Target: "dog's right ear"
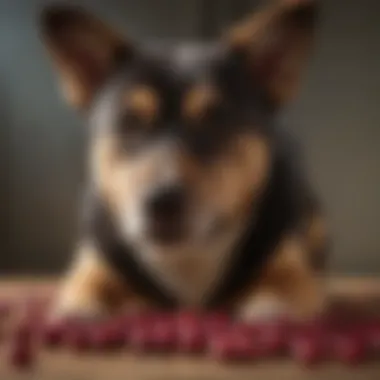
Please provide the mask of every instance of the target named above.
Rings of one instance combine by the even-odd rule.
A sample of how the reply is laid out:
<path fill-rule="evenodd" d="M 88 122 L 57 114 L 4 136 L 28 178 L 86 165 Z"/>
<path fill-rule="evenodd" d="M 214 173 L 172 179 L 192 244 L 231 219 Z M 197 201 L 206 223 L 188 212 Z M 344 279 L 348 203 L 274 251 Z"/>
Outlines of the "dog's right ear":
<path fill-rule="evenodd" d="M 227 34 L 226 38 L 229 50 L 239 57 L 240 68 L 248 83 L 251 82 L 261 86 L 275 107 L 280 107 L 288 103 L 297 95 L 304 71 L 309 61 L 313 49 L 320 5 L 317 0 L 275 0 L 269 5 L 265 5 L 262 9 L 238 24 Z"/>
<path fill-rule="evenodd" d="M 58 4 L 45 7 L 40 17 L 40 25 L 41 37 L 50 55 L 59 74 L 61 83 L 66 98 L 75 108 L 85 109 L 89 106 L 96 92 L 121 60 L 127 59 L 133 54 L 131 44 L 115 31 L 93 16 L 79 7 Z"/>

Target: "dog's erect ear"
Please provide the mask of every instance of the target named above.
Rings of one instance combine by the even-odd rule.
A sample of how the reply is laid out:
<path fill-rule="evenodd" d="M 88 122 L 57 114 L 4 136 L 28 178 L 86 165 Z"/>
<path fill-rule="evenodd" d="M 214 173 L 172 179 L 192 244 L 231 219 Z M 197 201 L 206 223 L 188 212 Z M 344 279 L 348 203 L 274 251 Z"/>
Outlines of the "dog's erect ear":
<path fill-rule="evenodd" d="M 81 109 L 88 107 L 95 93 L 118 63 L 130 55 L 132 51 L 130 44 L 120 35 L 96 18 L 79 7 L 58 4 L 48 6 L 42 11 L 40 19 L 41 38 L 46 46 L 59 73 L 65 97 L 74 106 Z"/>
<path fill-rule="evenodd" d="M 310 54 L 313 40 L 318 8 L 316 2 L 309 0 L 282 0 L 272 4 L 256 13 L 251 17 L 236 26 L 227 36 L 227 40 L 230 49 L 243 59 L 244 70 L 259 84 L 263 87 L 273 102 L 279 106 L 291 100 L 296 94 L 302 74 Z"/>

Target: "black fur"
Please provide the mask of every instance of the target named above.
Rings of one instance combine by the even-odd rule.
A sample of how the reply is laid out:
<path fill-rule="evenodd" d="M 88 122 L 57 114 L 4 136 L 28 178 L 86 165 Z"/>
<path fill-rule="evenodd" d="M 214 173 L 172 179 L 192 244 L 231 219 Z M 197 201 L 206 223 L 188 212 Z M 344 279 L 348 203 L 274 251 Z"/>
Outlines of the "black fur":
<path fill-rule="evenodd" d="M 283 41 L 258 62 L 251 62 L 263 53 L 260 49 L 253 54 L 250 44 L 232 44 L 227 47 L 221 43 L 210 45 L 199 44 L 174 46 L 158 43 L 138 48 L 116 38 L 109 46 L 113 60 L 105 69 L 76 51 L 78 46 L 72 48 L 73 32 L 87 26 L 96 38 L 101 31 L 95 27 L 90 16 L 80 8 L 63 5 L 49 7 L 42 15 L 42 33 L 48 43 L 57 46 L 70 65 L 73 61 L 81 66 L 77 76 L 83 76 L 90 93 L 88 98 L 78 102 L 81 109 L 85 109 L 88 117 L 90 143 L 103 135 L 116 137 L 121 154 L 127 154 L 130 161 L 136 155 L 149 150 L 151 144 L 158 140 L 176 140 L 191 158 L 201 166 L 212 165 L 229 146 L 230 141 L 236 136 L 253 134 L 262 136 L 269 144 L 272 158 L 268 181 L 259 201 L 252 202 L 250 221 L 234 250 L 233 261 L 208 298 L 204 300 L 204 307 L 218 307 L 226 305 L 260 277 L 264 266 L 275 252 L 276 244 L 287 234 L 301 232 L 306 218 L 313 214 L 316 207 L 314 198 L 306 181 L 297 148 L 277 123 L 276 114 L 278 105 L 265 81 L 276 65 L 278 57 L 289 41 Z M 158 306 L 166 308 L 174 308 L 181 305 L 181 300 L 167 290 L 151 276 L 125 239 L 120 236 L 117 223 L 112 212 L 96 187 L 90 185 L 84 209 L 82 232 L 84 238 L 94 243 L 103 257 L 134 291 Z M 303 33 L 309 35 L 314 28 L 317 6 L 311 2 L 305 2 L 290 8 L 283 7 L 278 15 L 268 20 L 269 38 L 274 30 L 292 39 L 294 33 Z M 154 90 L 161 101 L 158 114 L 153 126 L 141 128 L 141 124 L 146 122 L 121 102 L 127 91 L 135 86 L 144 85 Z M 220 96 L 218 103 L 203 116 L 195 120 L 183 115 L 184 98 L 193 85 L 211 83 Z"/>
<path fill-rule="evenodd" d="M 288 233 L 300 230 L 309 209 L 311 195 L 301 169 L 298 165 L 299 159 L 296 154 L 294 144 L 281 129 L 276 128 L 272 134 L 273 162 L 270 179 L 261 201 L 258 205 L 252 206 L 252 217 L 251 221 L 236 247 L 233 261 L 226 274 L 219 282 L 209 298 L 204 300 L 204 307 L 217 308 L 224 306 L 260 278 L 263 267 L 273 255 L 276 244 Z M 85 236 L 90 237 L 97 246 L 107 261 L 135 292 L 145 298 L 149 299 L 151 303 L 164 308 L 174 308 L 180 306 L 181 301 L 169 292 L 144 269 L 144 265 L 138 261 L 138 255 L 134 255 L 130 246 L 118 236 L 118 230 L 112 215 L 101 198 L 93 192 L 86 202 Z"/>

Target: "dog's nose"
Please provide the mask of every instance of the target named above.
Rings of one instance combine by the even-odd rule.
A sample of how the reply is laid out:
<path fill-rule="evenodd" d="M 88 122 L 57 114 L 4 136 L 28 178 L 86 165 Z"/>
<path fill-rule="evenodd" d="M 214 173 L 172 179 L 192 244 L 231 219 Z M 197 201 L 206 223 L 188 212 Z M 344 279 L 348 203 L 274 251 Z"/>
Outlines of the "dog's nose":
<path fill-rule="evenodd" d="M 185 207 L 185 192 L 184 188 L 180 185 L 170 185 L 172 186 L 167 186 L 157 189 L 150 197 L 147 203 L 147 211 L 150 217 L 156 220 L 171 220 L 179 218 L 183 212 Z"/>

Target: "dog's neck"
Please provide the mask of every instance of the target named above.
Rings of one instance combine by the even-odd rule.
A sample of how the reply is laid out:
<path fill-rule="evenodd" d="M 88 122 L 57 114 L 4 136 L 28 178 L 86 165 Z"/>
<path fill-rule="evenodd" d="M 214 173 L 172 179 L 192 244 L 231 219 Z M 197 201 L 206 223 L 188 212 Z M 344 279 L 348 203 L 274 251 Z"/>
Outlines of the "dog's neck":
<path fill-rule="evenodd" d="M 184 306 L 200 306 L 205 303 L 214 289 L 222 278 L 233 254 L 238 242 L 247 227 L 247 217 L 242 217 L 236 220 L 210 239 L 197 242 L 196 241 L 170 250 L 158 249 L 147 244 L 143 244 L 135 251 L 136 259 L 143 262 L 145 267 L 157 281 L 171 293 L 176 296 Z"/>

